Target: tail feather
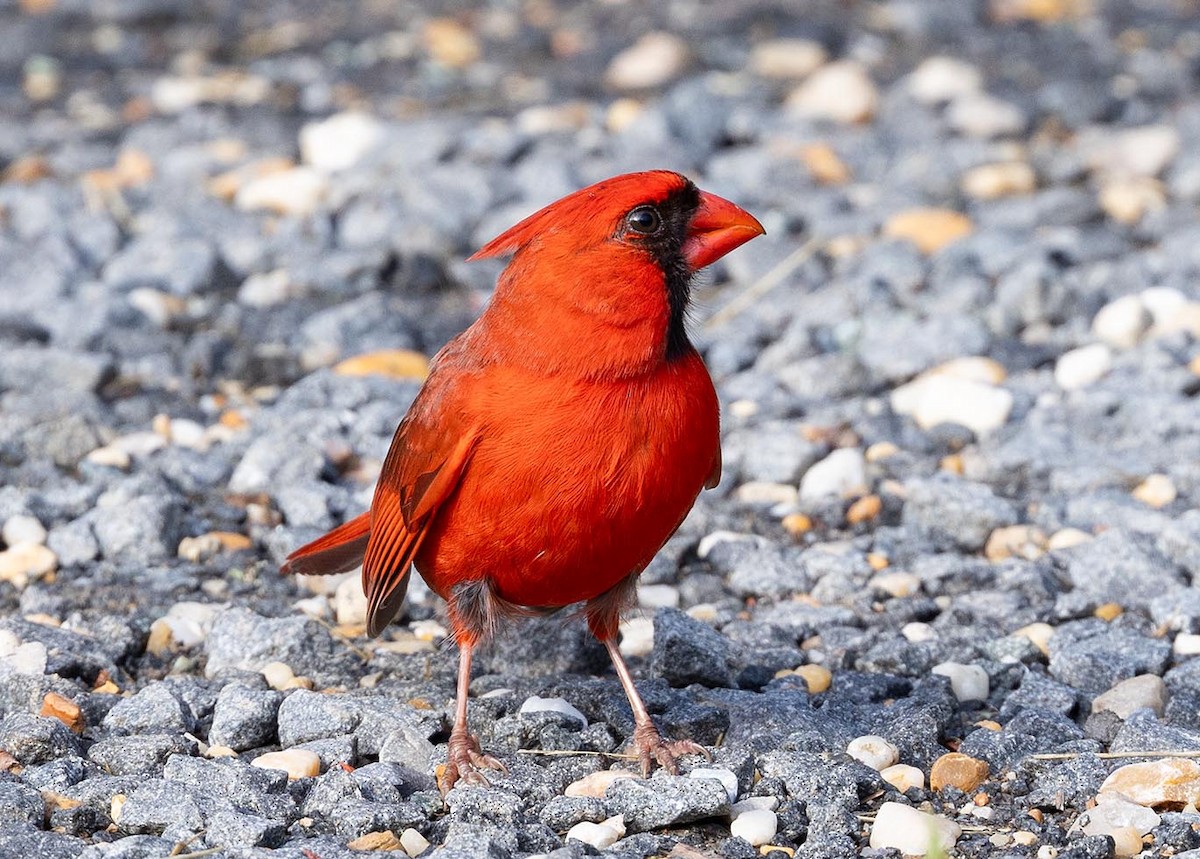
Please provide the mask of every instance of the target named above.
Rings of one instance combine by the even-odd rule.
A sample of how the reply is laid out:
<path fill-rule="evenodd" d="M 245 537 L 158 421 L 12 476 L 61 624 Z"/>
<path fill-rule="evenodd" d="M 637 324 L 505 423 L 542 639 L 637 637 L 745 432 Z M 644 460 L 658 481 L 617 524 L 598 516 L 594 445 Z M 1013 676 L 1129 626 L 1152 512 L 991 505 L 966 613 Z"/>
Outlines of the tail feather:
<path fill-rule="evenodd" d="M 347 572 L 361 566 L 370 536 L 371 528 L 371 513 L 366 512 L 334 529 L 321 537 L 297 549 L 290 554 L 281 568 L 282 575 L 328 575 Z"/>

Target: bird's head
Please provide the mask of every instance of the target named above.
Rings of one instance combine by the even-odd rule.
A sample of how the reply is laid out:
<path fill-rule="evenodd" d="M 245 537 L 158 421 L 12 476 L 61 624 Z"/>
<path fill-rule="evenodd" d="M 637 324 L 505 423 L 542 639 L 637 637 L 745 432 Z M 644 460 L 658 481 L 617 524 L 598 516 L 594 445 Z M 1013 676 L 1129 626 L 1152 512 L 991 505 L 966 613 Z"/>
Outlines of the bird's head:
<path fill-rule="evenodd" d="M 616 176 L 575 192 L 534 213 L 482 247 L 470 260 L 509 255 L 515 257 L 498 284 L 494 305 L 543 309 L 546 323 L 577 337 L 589 324 L 595 331 L 619 331 L 627 349 L 655 351 L 669 360 L 690 349 L 684 325 L 693 274 L 765 231 L 755 218 L 731 202 L 699 189 L 682 174 L 666 171 L 651 171 Z"/>

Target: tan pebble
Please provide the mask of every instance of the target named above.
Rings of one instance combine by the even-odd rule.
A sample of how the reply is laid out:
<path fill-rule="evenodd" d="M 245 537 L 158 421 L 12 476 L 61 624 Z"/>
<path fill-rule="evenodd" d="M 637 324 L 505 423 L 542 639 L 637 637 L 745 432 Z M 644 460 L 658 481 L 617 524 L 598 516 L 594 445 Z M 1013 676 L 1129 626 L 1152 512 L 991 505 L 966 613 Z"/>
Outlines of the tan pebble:
<path fill-rule="evenodd" d="M 114 824 L 119 824 L 124 806 L 127 800 L 127 796 L 123 794 L 114 794 L 110 801 L 109 815 Z"/>
<path fill-rule="evenodd" d="M 895 764 L 880 771 L 881 778 L 898 791 L 904 792 L 912 788 L 923 789 L 925 784 L 924 774 L 919 768 L 904 764 Z"/>
<path fill-rule="evenodd" d="M 121 690 L 112 680 L 106 680 L 95 687 L 91 690 L 95 693 L 104 694 L 119 694 Z"/>
<path fill-rule="evenodd" d="M 314 688 L 314 682 L 309 678 L 305 676 L 295 676 L 285 682 L 282 688 L 285 691 L 293 689 L 306 689 L 310 690 Z"/>
<path fill-rule="evenodd" d="M 956 453 L 947 455 L 940 460 L 939 465 L 940 470 L 951 474 L 962 475 L 965 470 L 965 464 L 962 455 Z"/>
<path fill-rule="evenodd" d="M 891 217 L 883 226 L 883 235 L 887 238 L 905 240 L 914 244 L 921 253 L 929 255 L 936 253 L 950 244 L 972 234 L 974 227 L 967 215 L 952 210 L 931 208 L 914 208 L 899 213 Z"/>
<path fill-rule="evenodd" d="M 8 581 L 20 590 L 26 587 L 29 581 L 44 577 L 57 569 L 57 555 L 47 547 L 34 542 L 20 542 L 0 553 L 0 581 Z"/>
<path fill-rule="evenodd" d="M 786 107 L 799 115 L 842 123 L 852 124 L 867 122 L 874 116 L 878 103 L 878 92 L 865 67 L 853 60 L 839 60 L 821 67 L 810 75 L 787 99 Z"/>
<path fill-rule="evenodd" d="M 284 663 L 276 661 L 269 663 L 262 668 L 260 672 L 267 681 L 269 686 L 274 689 L 279 690 L 283 689 L 287 683 L 295 677 L 294 673 L 291 667 Z"/>
<path fill-rule="evenodd" d="M 1025 20 L 1043 24 L 1055 23 L 1082 17 L 1093 9 L 1093 0 L 989 0 L 989 9 L 992 19 L 999 23 L 1008 23 Z"/>
<path fill-rule="evenodd" d="M 186 537 L 181 540 L 177 550 L 177 556 L 193 563 L 199 563 L 209 560 L 221 551 L 221 542 L 210 533 L 193 537 Z"/>
<path fill-rule="evenodd" d="M 1162 183 L 1156 179 L 1144 177 L 1121 177 L 1110 180 L 1103 185 L 1099 192 L 1099 204 L 1106 214 L 1114 220 L 1127 225 L 1137 224 L 1147 213 L 1162 210 L 1166 205 L 1166 195 Z"/>
<path fill-rule="evenodd" d="M 400 851 L 404 849 L 401 840 L 390 830 L 384 830 L 367 833 L 348 842 L 347 847 L 352 850 L 359 851 Z"/>
<path fill-rule="evenodd" d="M 900 452 L 900 448 L 892 442 L 884 441 L 873 444 L 867 448 L 864 454 L 866 460 L 870 463 L 880 462 L 893 456 Z"/>
<path fill-rule="evenodd" d="M 340 362 L 333 367 L 333 372 L 340 375 L 355 376 L 380 375 L 396 379 L 409 379 L 422 380 L 428 375 L 429 361 L 422 353 L 411 350 L 396 349 L 394 350 L 382 350 L 351 357 Z"/>
<path fill-rule="evenodd" d="M 215 745 L 209 747 L 204 753 L 206 757 L 213 759 L 225 757 L 236 757 L 238 752 L 227 746 Z"/>
<path fill-rule="evenodd" d="M 750 481 L 739 486 L 734 493 L 736 500 L 742 503 L 751 504 L 767 504 L 774 505 L 778 504 L 795 505 L 798 499 L 798 491 L 796 487 L 789 484 L 783 484 L 764 481 Z"/>
<path fill-rule="evenodd" d="M 605 73 L 604 80 L 609 87 L 621 91 L 634 91 L 659 87 L 678 77 L 688 64 L 690 52 L 686 42 L 678 36 L 668 32 L 651 32 L 643 35 L 636 43 L 617 54 L 610 63 Z"/>
<path fill-rule="evenodd" d="M 882 501 L 878 495 L 872 494 L 861 497 L 851 504 L 846 514 L 847 524 L 854 525 L 865 523 L 876 519 L 882 511 Z"/>
<path fill-rule="evenodd" d="M 782 852 L 790 857 L 794 857 L 795 853 L 795 849 L 787 846 L 781 845 L 766 844 L 759 847 L 759 853 L 763 856 L 767 856 L 774 852 Z"/>
<path fill-rule="evenodd" d="M 851 172 L 832 147 L 825 143 L 814 143 L 802 147 L 800 151 L 800 157 L 806 168 L 814 180 L 820 184 L 833 186 L 845 184 L 852 178 Z"/>
<path fill-rule="evenodd" d="M 1047 543 L 1047 550 L 1056 551 L 1068 549 L 1081 545 L 1092 540 L 1094 536 L 1077 528 L 1063 528 L 1051 535 Z"/>
<path fill-rule="evenodd" d="M 0 175 L 0 182 L 22 184 L 29 184 L 53 177 L 54 172 L 50 161 L 43 156 L 37 153 L 18 157 L 8 165 Z"/>
<path fill-rule="evenodd" d="M 967 356 L 952 359 L 936 366 L 924 373 L 922 377 L 943 376 L 990 385 L 999 385 L 1007 379 L 1007 370 L 1004 365 L 994 359 L 980 356 Z"/>
<path fill-rule="evenodd" d="M 1049 654 L 1049 642 L 1055 633 L 1055 629 L 1045 622 L 1035 622 L 1017 630 L 1012 634 L 1026 638 L 1032 643 L 1045 655 Z"/>
<path fill-rule="evenodd" d="M 1037 842 L 1037 835 L 1034 833 L 1026 831 L 1019 831 L 1012 834 L 1013 842 L 1026 846 L 1031 846 Z"/>
<path fill-rule="evenodd" d="M 933 765 L 930 775 L 930 785 L 933 790 L 939 791 L 946 787 L 954 787 L 965 792 L 973 791 L 988 778 L 989 768 L 986 762 L 958 752 L 951 752 L 940 757 Z"/>
<path fill-rule="evenodd" d="M 1122 766 L 1109 775 L 1099 789 L 1100 794 L 1113 793 L 1120 794 L 1134 803 L 1151 808 L 1168 804 L 1200 804 L 1200 763 L 1192 759 L 1180 758 L 1165 758 L 1159 760 Z"/>
<path fill-rule="evenodd" d="M 810 694 L 819 694 L 828 690 L 832 682 L 832 672 L 826 667 L 813 664 L 805 664 L 795 669 L 794 673 L 803 679 Z"/>
<path fill-rule="evenodd" d="M 325 199 L 330 185 L 328 175 L 311 167 L 295 167 L 255 178 L 237 188 L 233 203 L 240 209 L 247 211 L 266 211 L 281 215 L 303 216 L 313 213 Z"/>
<path fill-rule="evenodd" d="M 68 727 L 74 733 L 81 734 L 86 724 L 80 708 L 75 702 L 56 692 L 51 691 L 44 696 L 39 716 L 56 718 Z"/>
<path fill-rule="evenodd" d="M 887 568 L 890 564 L 890 560 L 887 555 L 876 552 L 866 554 L 866 559 L 868 564 L 872 570 L 877 572 Z"/>
<path fill-rule="evenodd" d="M 174 644 L 174 638 L 171 626 L 165 619 L 159 618 L 152 623 L 150 629 L 146 647 L 147 652 L 156 656 L 165 656 L 172 651 Z"/>
<path fill-rule="evenodd" d="M 795 537 L 811 531 L 813 527 L 813 523 L 810 517 L 801 513 L 792 513 L 784 517 L 782 521 L 782 525 L 787 532 Z"/>
<path fill-rule="evenodd" d="M 1105 621 L 1110 622 L 1123 614 L 1124 610 L 1119 604 L 1110 602 L 1098 606 L 1093 613 L 1095 617 Z"/>
<path fill-rule="evenodd" d="M 439 622 L 432 620 L 424 620 L 414 622 L 410 624 L 410 629 L 416 638 L 426 641 L 434 641 L 440 639 L 444 639 L 448 634 L 447 630 Z"/>
<path fill-rule="evenodd" d="M 1134 498 L 1155 509 L 1162 509 L 1177 499 L 1177 489 L 1169 476 L 1162 474 L 1151 474 L 1131 492 Z"/>
<path fill-rule="evenodd" d="M 1036 188 L 1036 174 L 1031 166 L 1023 162 L 1004 162 L 977 166 L 967 171 L 962 177 L 960 187 L 965 195 L 980 200 L 993 200 L 1011 196 L 1029 194 Z"/>
<path fill-rule="evenodd" d="M 895 598 L 899 599 L 912 596 L 920 590 L 921 583 L 919 578 L 912 573 L 902 572 L 889 572 L 874 576 L 869 583 L 871 587 L 884 592 Z"/>
<path fill-rule="evenodd" d="M 995 529 L 989 536 L 984 548 L 985 557 L 992 561 L 999 561 L 1014 557 L 1032 561 L 1045 553 L 1048 543 L 1046 535 L 1037 527 L 1026 525 L 1014 525 Z"/>
<path fill-rule="evenodd" d="M 251 765 L 259 768 L 281 770 L 287 773 L 290 780 L 308 777 L 314 777 L 320 774 L 320 758 L 316 753 L 309 750 L 294 748 L 276 752 L 269 752 L 258 756 L 251 761 Z"/>
<path fill-rule="evenodd" d="M 992 731 L 1002 731 L 1002 725 L 994 720 L 988 720 L 986 719 L 975 722 L 974 725 L 981 728 Z"/>
<path fill-rule="evenodd" d="M 633 123 L 643 113 L 645 108 L 643 102 L 632 98 L 624 97 L 615 100 L 609 107 L 605 116 L 605 126 L 611 133 L 619 133 Z"/>
<path fill-rule="evenodd" d="M 471 31 L 453 18 L 435 18 L 426 23 L 422 31 L 422 42 L 429 55 L 440 64 L 451 68 L 462 69 L 470 66 L 479 60 L 482 54 L 482 48 L 478 39 Z"/>
<path fill-rule="evenodd" d="M 791 38 L 781 38 L 758 43 L 752 48 L 749 65 L 750 70 L 761 77 L 776 79 L 798 79 L 806 77 L 822 65 L 827 60 L 827 52 L 820 43 L 808 40 Z"/>
<path fill-rule="evenodd" d="M 621 779 L 627 779 L 636 777 L 633 773 L 621 770 L 607 770 L 592 773 L 568 785 L 563 793 L 567 796 L 603 798 L 609 786 L 614 782 Z"/>
<path fill-rule="evenodd" d="M 1200 376 L 1200 355 L 1198 355 L 1189 360 L 1188 367 L 1189 371 L 1194 375 Z"/>

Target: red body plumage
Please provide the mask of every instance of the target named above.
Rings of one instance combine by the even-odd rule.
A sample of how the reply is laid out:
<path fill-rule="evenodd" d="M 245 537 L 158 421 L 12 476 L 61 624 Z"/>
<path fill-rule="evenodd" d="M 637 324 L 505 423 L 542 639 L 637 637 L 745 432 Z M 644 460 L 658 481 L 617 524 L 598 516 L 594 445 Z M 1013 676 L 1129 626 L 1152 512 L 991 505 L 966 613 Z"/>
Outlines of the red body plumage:
<path fill-rule="evenodd" d="M 698 190 L 680 174 L 658 171 L 617 177 L 575 193 L 534 214 L 490 243 L 473 257 L 514 254 L 484 315 L 436 356 L 428 379 L 400 425 L 383 467 L 370 511 L 292 554 L 284 572 L 331 573 L 362 565 L 370 634 L 378 634 L 400 609 L 412 565 L 448 604 L 453 631 L 463 650 L 459 717 L 451 738 L 451 781 L 489 763 L 466 733 L 465 680 L 472 648 L 507 611 L 556 608 L 584 601 L 591 629 L 608 645 L 635 710 L 644 765 L 653 757 L 672 767 L 679 749 L 663 742 L 650 722 L 613 644 L 620 614 L 638 574 L 683 520 L 701 489 L 720 478 L 718 403 L 710 377 L 683 329 L 690 277 L 695 271 L 763 231 L 756 221 L 731 203 Z"/>

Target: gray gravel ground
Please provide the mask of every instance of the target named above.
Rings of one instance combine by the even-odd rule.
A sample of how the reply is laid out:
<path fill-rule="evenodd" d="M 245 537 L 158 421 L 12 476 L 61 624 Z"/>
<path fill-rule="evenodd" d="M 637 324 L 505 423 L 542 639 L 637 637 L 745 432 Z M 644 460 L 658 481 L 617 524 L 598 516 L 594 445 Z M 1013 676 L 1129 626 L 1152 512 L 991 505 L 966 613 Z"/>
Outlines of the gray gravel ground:
<path fill-rule="evenodd" d="M 943 851 L 959 856 L 1200 855 L 1200 767 L 1183 753 L 1200 753 L 1200 17 L 1195 2 L 1092 0 L 928 0 L 627 3 L 495 2 L 466 13 L 403 1 L 24 0 L 0 4 L 0 571 L 0 856 L 107 859 L 196 854 L 334 859 L 374 848 L 474 857 L 607 855 L 881 857 L 931 849 L 922 820 L 940 824 Z M 277 566 L 287 551 L 364 508 L 395 425 L 418 388 L 422 361 L 479 312 L 498 268 L 461 262 L 470 251 L 537 206 L 608 174 L 671 167 L 759 215 L 769 234 L 721 262 L 699 288 L 694 330 L 723 396 L 726 471 L 651 567 L 623 641 L 648 704 L 667 733 L 714 748 L 707 775 L 576 783 L 597 771 L 620 768 L 633 721 L 603 653 L 577 623 L 531 622 L 481 655 L 472 689 L 471 724 L 509 769 L 487 788 L 433 789 L 448 732 L 455 664 L 430 593 L 416 585 L 407 613 L 381 642 L 367 641 L 355 583 L 283 581 Z"/>

